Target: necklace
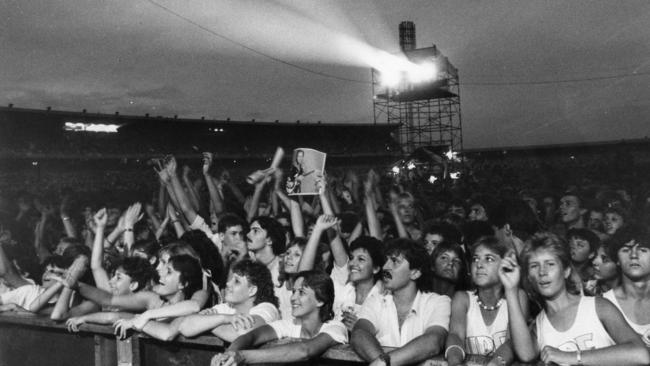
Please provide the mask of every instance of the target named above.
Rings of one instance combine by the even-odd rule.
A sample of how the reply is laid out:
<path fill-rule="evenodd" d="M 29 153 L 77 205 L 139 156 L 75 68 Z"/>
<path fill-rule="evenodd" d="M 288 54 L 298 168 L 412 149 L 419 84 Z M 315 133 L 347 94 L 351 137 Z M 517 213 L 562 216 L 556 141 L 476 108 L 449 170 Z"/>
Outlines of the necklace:
<path fill-rule="evenodd" d="M 498 301 L 495 305 L 491 306 L 485 305 L 480 298 L 480 297 L 477 296 L 477 303 L 482 310 L 488 311 L 492 311 L 496 310 L 501 306 L 503 298 L 502 300 L 502 298 L 498 300 Z"/>

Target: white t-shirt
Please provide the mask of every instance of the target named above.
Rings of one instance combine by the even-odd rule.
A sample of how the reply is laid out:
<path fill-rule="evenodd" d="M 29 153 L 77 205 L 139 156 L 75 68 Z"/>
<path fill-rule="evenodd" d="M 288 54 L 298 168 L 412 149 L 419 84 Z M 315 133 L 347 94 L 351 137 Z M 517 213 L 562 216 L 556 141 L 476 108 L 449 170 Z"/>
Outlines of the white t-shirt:
<path fill-rule="evenodd" d="M 572 325 L 568 330 L 561 332 L 555 329 L 548 319 L 544 310 L 536 317 L 536 322 L 537 344 L 540 351 L 546 346 L 554 347 L 566 352 L 576 351 L 578 347 L 582 351 L 607 347 L 616 344 L 614 342 L 602 324 L 596 312 L 595 297 L 582 296 L 579 304 L 577 313 Z"/>
<path fill-rule="evenodd" d="M 272 304 L 268 302 L 264 302 L 256 305 L 251 308 L 248 315 L 256 315 L 262 318 L 264 322 L 268 324 L 275 321 L 280 319 L 279 313 L 277 308 Z M 228 315 L 233 315 L 237 313 L 236 309 L 232 307 L 226 303 L 218 304 L 212 307 L 212 309 L 215 309 L 218 313 Z"/>
<path fill-rule="evenodd" d="M 274 293 L 278 299 L 280 315 L 282 319 L 293 319 L 291 301 L 292 291 L 286 288 L 285 284 L 281 285 L 283 286 L 278 287 L 274 287 Z"/>
<path fill-rule="evenodd" d="M 404 321 L 400 330 L 397 311 L 391 294 L 371 298 L 366 300 L 359 313 L 358 318 L 370 321 L 374 326 L 376 331 L 375 335 L 381 346 L 390 347 L 401 347 L 413 339 L 422 335 L 429 328 L 433 326 L 439 326 L 448 331 L 451 309 L 451 299 L 447 296 L 434 293 L 425 293 L 418 291 L 412 305 L 411 310 Z"/>
<path fill-rule="evenodd" d="M 32 302 L 42 294 L 46 289 L 39 285 L 24 285 L 15 289 L 7 291 L 7 292 L 0 294 L 0 304 L 9 304 L 13 303 L 23 308 L 27 309 Z M 56 302 L 56 295 L 47 303 L 52 303 Z"/>
<path fill-rule="evenodd" d="M 275 330 L 278 339 L 289 338 L 301 338 L 301 326 L 298 319 L 283 319 L 268 324 Z M 321 328 L 319 330 L 318 334 L 324 333 L 329 335 L 335 342 L 343 344 L 348 343 L 348 333 L 344 324 L 339 321 L 331 320 L 322 324 Z"/>
<path fill-rule="evenodd" d="M 218 233 L 213 233 L 212 231 L 205 221 L 201 216 L 197 214 L 194 221 L 190 225 L 190 229 L 195 230 L 200 230 L 204 232 L 209 239 L 213 242 L 220 252 L 224 251 L 223 250 L 223 244 L 220 239 Z"/>
<path fill-rule="evenodd" d="M 335 298 L 333 308 L 335 315 L 335 319 L 340 320 L 342 319 L 342 314 L 344 310 L 351 310 L 356 314 L 358 314 L 362 307 L 370 298 L 383 295 L 385 291 L 384 290 L 382 281 L 377 281 L 362 304 L 356 304 L 356 289 L 354 285 L 348 281 L 349 273 L 347 265 L 340 267 L 334 265 L 330 276 L 334 284 Z"/>
<path fill-rule="evenodd" d="M 634 331 L 640 335 L 646 346 L 650 348 L 650 324 L 643 325 L 632 322 L 627 316 L 620 305 L 613 290 L 613 289 L 604 293 L 603 296 L 604 298 L 609 300 L 617 307 L 624 317 L 627 322 Z"/>

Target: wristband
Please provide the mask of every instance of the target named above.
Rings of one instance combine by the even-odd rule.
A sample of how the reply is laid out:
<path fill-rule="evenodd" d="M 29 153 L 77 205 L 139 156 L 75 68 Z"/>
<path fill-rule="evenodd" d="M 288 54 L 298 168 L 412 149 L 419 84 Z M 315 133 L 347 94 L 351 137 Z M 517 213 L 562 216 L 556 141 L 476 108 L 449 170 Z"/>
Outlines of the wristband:
<path fill-rule="evenodd" d="M 461 346 L 457 345 L 451 345 L 445 349 L 444 358 L 447 359 L 448 359 L 448 352 L 452 349 L 456 348 L 461 351 L 462 355 L 462 359 L 463 361 L 466 357 L 466 354 L 464 350 Z"/>

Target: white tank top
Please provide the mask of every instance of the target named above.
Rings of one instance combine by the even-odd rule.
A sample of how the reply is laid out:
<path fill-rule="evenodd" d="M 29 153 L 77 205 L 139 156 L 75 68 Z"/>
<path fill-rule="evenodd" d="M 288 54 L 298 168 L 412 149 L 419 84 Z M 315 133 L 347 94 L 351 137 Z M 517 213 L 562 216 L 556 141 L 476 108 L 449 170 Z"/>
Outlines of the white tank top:
<path fill-rule="evenodd" d="M 615 344 L 605 329 L 597 315 L 594 297 L 582 296 L 579 303 L 577 313 L 572 326 L 566 331 L 560 332 L 555 329 L 548 319 L 544 310 L 536 317 L 537 345 L 541 351 L 545 345 L 557 348 L 563 351 L 576 351 L 578 348 L 582 351 L 607 347 Z"/>
<path fill-rule="evenodd" d="M 467 291 L 469 301 L 468 312 L 466 318 L 466 329 L 465 348 L 468 354 L 473 354 L 489 356 L 509 338 L 508 329 L 508 314 L 506 301 L 501 301 L 501 304 L 497 310 L 497 314 L 491 325 L 486 325 L 482 316 L 480 308 L 477 301 L 478 297 L 473 291 Z"/>
<path fill-rule="evenodd" d="M 615 295 L 613 290 L 609 290 L 603 294 L 603 297 L 611 301 L 619 310 L 623 315 L 625 319 L 630 326 L 635 332 L 639 334 L 647 347 L 650 347 L 650 324 L 641 325 L 633 322 L 629 319 L 623 310 L 618 301 Z"/>

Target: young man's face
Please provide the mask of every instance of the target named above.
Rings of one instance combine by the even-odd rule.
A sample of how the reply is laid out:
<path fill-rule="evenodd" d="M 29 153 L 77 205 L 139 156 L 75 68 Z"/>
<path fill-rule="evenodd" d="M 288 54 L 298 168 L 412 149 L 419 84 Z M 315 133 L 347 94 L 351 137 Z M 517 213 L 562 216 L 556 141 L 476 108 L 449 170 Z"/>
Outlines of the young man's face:
<path fill-rule="evenodd" d="M 270 244 L 270 240 L 267 235 L 267 231 L 261 227 L 257 221 L 254 221 L 251 225 L 249 231 L 247 235 L 247 247 L 249 251 L 256 252 L 262 249 L 267 245 Z"/>
<path fill-rule="evenodd" d="M 488 220 L 487 213 L 484 207 L 480 204 L 474 204 L 470 207 L 470 211 L 468 217 L 469 221 L 486 221 Z"/>
<path fill-rule="evenodd" d="M 623 274 L 634 281 L 650 280 L 650 249 L 647 244 L 638 243 L 633 239 L 618 250 L 618 258 Z"/>
<path fill-rule="evenodd" d="M 386 290 L 393 291 L 398 290 L 407 286 L 411 280 L 415 280 L 417 277 L 413 278 L 415 271 L 410 269 L 410 264 L 402 254 L 394 253 L 387 256 L 387 260 L 383 268 L 383 279 Z"/>
<path fill-rule="evenodd" d="M 579 221 L 582 213 L 579 200 L 577 196 L 569 195 L 565 195 L 560 201 L 560 211 L 562 223 L 569 224 Z"/>
<path fill-rule="evenodd" d="M 604 215 L 602 212 L 596 211 L 592 211 L 589 213 L 588 222 L 588 228 L 591 230 L 599 231 L 600 232 L 604 231 Z"/>

